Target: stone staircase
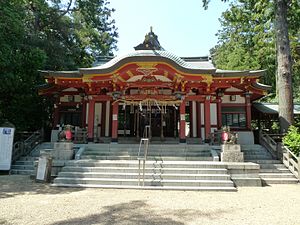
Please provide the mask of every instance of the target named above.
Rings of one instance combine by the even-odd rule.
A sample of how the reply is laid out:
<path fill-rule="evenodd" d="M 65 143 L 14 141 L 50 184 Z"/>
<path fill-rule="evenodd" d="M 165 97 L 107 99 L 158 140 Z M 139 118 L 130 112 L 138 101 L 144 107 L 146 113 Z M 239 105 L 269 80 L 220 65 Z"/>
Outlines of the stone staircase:
<path fill-rule="evenodd" d="M 173 161 L 171 160 L 180 161 L 212 161 L 211 150 L 211 146 L 207 145 L 187 145 L 158 144 L 151 144 L 149 146 L 148 155 L 147 159 L 157 161 L 157 160 L 164 161 Z M 96 145 L 90 144 L 86 149 L 80 159 L 106 160 L 136 160 L 138 155 L 139 148 L 139 144 L 100 144 Z"/>
<path fill-rule="evenodd" d="M 298 183 L 298 179 L 286 168 L 280 160 L 274 160 L 271 155 L 265 148 L 260 145 L 244 145 L 242 146 L 242 150 L 244 153 L 245 161 L 252 162 L 256 163 L 260 165 L 260 176 L 262 180 L 263 185 L 282 184 L 294 184 Z"/>
<path fill-rule="evenodd" d="M 84 160 L 70 161 L 62 170 L 54 181 L 53 186 L 74 187 L 90 187 L 113 188 L 147 189 L 186 190 L 228 191 L 237 191 L 224 164 L 213 162 L 178 161 L 147 161 L 145 167 L 145 186 L 138 186 L 139 175 L 138 177 L 138 160 L 104 160 L 82 159 Z"/>
<path fill-rule="evenodd" d="M 17 161 L 12 164 L 10 172 L 11 174 L 28 175 L 34 175 L 35 171 L 34 165 L 38 160 L 38 159 L 40 152 L 41 149 L 51 148 L 52 146 L 52 144 L 48 142 L 44 142 L 35 147 L 28 156 L 23 156 L 17 160 Z"/>
<path fill-rule="evenodd" d="M 11 171 L 10 169 L 11 174 L 27 175 L 31 175 L 34 174 L 34 164 L 37 159 L 38 159 L 37 157 L 29 156 L 25 156 L 23 157 L 22 157 L 18 160 L 11 166 Z"/>

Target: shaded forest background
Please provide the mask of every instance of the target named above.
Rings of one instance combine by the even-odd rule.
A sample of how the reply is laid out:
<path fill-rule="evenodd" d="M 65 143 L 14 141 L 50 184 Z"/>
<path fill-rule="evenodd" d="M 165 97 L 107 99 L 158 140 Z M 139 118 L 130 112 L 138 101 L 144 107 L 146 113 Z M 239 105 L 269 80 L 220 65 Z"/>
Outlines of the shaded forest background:
<path fill-rule="evenodd" d="M 14 124 L 20 130 L 34 130 L 49 124 L 53 104 L 43 97 L 37 95 L 37 87 L 44 82 L 37 70 L 72 70 L 81 67 L 90 67 L 97 57 L 103 55 L 112 55 L 117 48 L 117 42 L 118 34 L 115 22 L 112 17 L 113 10 L 107 0 L 70 0 L 66 1 L 56 0 L 1 0 L 0 5 L 0 124 L 7 119 Z M 223 13 L 220 19 L 222 28 L 217 33 L 219 43 L 210 51 L 216 68 L 234 70 L 253 70 L 266 69 L 266 75 L 260 82 L 271 85 L 273 89 L 268 98 L 262 100 L 267 101 L 276 101 L 276 56 L 274 15 L 275 11 L 274 2 L 267 0 L 236 0 L 231 3 L 229 9 Z M 292 54 L 293 86 L 295 101 L 300 99 L 300 0 L 290 0 L 288 13 L 289 33 Z"/>
<path fill-rule="evenodd" d="M 37 94 L 37 86 L 45 82 L 40 76 L 38 70 L 69 70 L 91 66 L 97 56 L 102 55 L 112 55 L 116 47 L 118 33 L 111 15 L 114 10 L 109 7 L 109 2 L 105 0 L 78 0 L 74 1 L 46 0 L 1 0 L 0 5 L 0 125 L 4 120 L 8 120 L 16 126 L 18 130 L 35 130 L 43 126 L 47 126 L 50 120 L 51 110 L 51 102 Z"/>

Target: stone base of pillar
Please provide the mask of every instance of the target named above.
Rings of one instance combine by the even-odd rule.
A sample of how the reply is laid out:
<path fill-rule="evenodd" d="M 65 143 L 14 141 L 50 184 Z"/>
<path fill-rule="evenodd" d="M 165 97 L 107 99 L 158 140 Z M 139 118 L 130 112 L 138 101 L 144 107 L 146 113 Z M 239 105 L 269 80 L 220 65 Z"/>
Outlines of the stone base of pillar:
<path fill-rule="evenodd" d="M 186 139 L 179 139 L 179 142 L 182 143 L 186 143 Z"/>
<path fill-rule="evenodd" d="M 113 143 L 118 143 L 118 138 L 112 138 L 111 141 Z"/>
<path fill-rule="evenodd" d="M 91 138 L 86 139 L 89 141 L 87 142 L 94 142 L 94 140 L 95 139 Z"/>
<path fill-rule="evenodd" d="M 221 145 L 222 152 L 221 153 L 221 161 L 224 162 L 244 162 L 244 154 L 245 153 L 241 152 L 241 146 L 238 144 L 223 144 L 225 145 Z"/>

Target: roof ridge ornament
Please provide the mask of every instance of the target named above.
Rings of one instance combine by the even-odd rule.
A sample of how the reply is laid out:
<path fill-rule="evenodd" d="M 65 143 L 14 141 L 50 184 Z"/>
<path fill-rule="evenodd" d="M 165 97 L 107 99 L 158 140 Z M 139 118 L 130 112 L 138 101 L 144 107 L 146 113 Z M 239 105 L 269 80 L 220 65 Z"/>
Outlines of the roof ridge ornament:
<path fill-rule="evenodd" d="M 133 48 L 136 50 L 159 50 L 164 51 L 164 49 L 160 44 L 158 40 L 158 36 L 153 32 L 153 28 L 154 27 L 150 26 L 150 31 L 149 33 L 145 35 L 145 39 L 144 39 L 143 43 L 140 44 Z"/>

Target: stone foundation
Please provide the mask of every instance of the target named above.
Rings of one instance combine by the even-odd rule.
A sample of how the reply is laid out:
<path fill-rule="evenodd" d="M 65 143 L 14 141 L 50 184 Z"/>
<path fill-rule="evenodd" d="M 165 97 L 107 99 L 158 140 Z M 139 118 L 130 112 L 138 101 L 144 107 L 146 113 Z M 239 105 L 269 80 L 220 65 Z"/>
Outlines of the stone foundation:
<path fill-rule="evenodd" d="M 46 149 L 40 150 L 40 155 L 45 154 L 46 154 L 50 155 L 53 161 L 52 162 L 52 170 L 51 174 L 52 176 L 56 176 L 61 170 L 64 165 L 65 167 L 66 161 L 67 163 L 69 159 L 70 160 L 74 159 L 74 154 L 75 152 L 73 146 L 74 148 L 74 144 L 71 142 L 55 142 L 54 144 L 54 148 L 52 149 Z"/>
<path fill-rule="evenodd" d="M 223 144 L 225 145 L 221 145 L 221 151 L 222 149 L 221 156 L 221 161 L 224 162 L 244 162 L 244 155 L 242 151 L 241 153 L 241 146 L 237 144 Z"/>

